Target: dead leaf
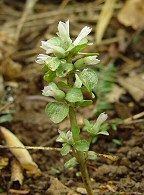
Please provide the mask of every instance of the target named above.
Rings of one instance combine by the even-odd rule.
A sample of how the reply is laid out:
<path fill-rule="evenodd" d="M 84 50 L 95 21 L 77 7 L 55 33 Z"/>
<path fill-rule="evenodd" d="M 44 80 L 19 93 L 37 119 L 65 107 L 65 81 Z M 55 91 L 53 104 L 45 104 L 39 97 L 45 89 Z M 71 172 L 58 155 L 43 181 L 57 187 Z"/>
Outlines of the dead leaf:
<path fill-rule="evenodd" d="M 121 119 L 124 119 L 128 118 L 132 116 L 131 113 L 131 109 L 125 104 L 121 102 L 116 102 L 114 106 L 115 106 L 115 109 L 118 115 Z"/>
<path fill-rule="evenodd" d="M 10 183 L 11 188 L 15 188 L 15 185 L 19 190 L 23 182 L 24 177 L 23 174 L 23 170 L 19 162 L 15 159 L 13 161 L 12 159 L 11 166 L 11 182 L 10 180 L 11 185 Z"/>
<path fill-rule="evenodd" d="M 115 84 L 113 87 L 111 92 L 106 95 L 106 98 L 109 103 L 113 103 L 118 102 L 121 96 L 127 92 L 121 87 Z"/>
<path fill-rule="evenodd" d="M 1 65 L 0 70 L 1 71 L 3 76 L 9 80 L 17 78 L 18 76 L 22 71 L 22 66 L 18 63 L 15 62 L 9 58 L 6 59 L 6 61 L 5 59 Z"/>
<path fill-rule="evenodd" d="M 144 0 L 127 0 L 125 4 L 121 10 L 120 11 L 118 15 L 118 18 L 119 22 L 120 22 L 126 26 L 130 26 L 135 29 L 142 28 L 144 27 L 144 19 L 143 21 L 144 15 Z"/>
<path fill-rule="evenodd" d="M 4 83 L 2 75 L 0 75 L 0 101 L 3 96 L 4 94 Z"/>
<path fill-rule="evenodd" d="M 87 194 L 86 189 L 81 187 L 79 187 L 75 190 L 79 193 L 85 195 Z"/>
<path fill-rule="evenodd" d="M 9 161 L 10 160 L 6 157 L 2 157 L 1 159 L 0 157 L 0 170 L 1 170 L 7 166 Z"/>
<path fill-rule="evenodd" d="M 135 100 L 137 102 L 143 105 L 144 103 L 144 79 L 142 74 L 131 73 L 129 76 L 130 77 L 118 77 L 118 81 L 120 85 L 124 87 L 131 95 Z"/>
<path fill-rule="evenodd" d="M 116 161 L 120 158 L 117 156 L 109 155 L 103 154 L 99 154 L 99 156 L 110 160 L 112 161 Z"/>
<path fill-rule="evenodd" d="M 9 191 L 10 193 L 14 193 L 19 195 L 23 194 L 21 195 L 29 194 L 30 190 L 22 190 L 10 189 Z"/>
<path fill-rule="evenodd" d="M 106 0 L 99 17 L 98 20 L 96 27 L 96 42 L 98 45 L 101 41 L 107 27 L 113 14 L 114 8 L 114 7 L 116 0 Z"/>
<path fill-rule="evenodd" d="M 51 185 L 50 186 L 46 192 L 46 194 L 60 195 L 64 194 L 71 195 L 78 195 L 78 194 L 74 192 L 74 191 L 70 189 L 60 182 L 57 178 L 51 177 L 50 176 L 50 181 Z"/>
<path fill-rule="evenodd" d="M 23 168 L 26 169 L 28 175 L 34 177 L 40 176 L 41 174 L 41 172 L 36 163 L 33 161 L 31 156 L 27 149 L 13 148 L 9 148 L 9 149 L 12 153 L 17 159 L 20 163 Z M 18 138 L 11 132 L 7 129 L 3 127 L 1 127 L 1 132 L 6 142 L 7 146 L 13 146 L 20 147 L 24 147 L 24 146 Z"/>

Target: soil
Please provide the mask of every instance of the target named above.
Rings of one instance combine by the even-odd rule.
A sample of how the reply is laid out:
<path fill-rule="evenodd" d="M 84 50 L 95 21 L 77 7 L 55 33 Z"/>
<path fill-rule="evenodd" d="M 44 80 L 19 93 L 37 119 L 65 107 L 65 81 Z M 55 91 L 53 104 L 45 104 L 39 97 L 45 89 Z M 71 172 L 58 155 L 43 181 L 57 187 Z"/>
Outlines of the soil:
<path fill-rule="evenodd" d="M 114 162 L 106 158 L 100 157 L 95 161 L 88 162 L 88 168 L 90 175 L 93 189 L 95 195 L 111 195 L 115 194 L 130 195 L 138 195 L 144 194 L 144 151 L 144 122 L 142 121 L 138 122 L 119 124 L 116 131 L 109 129 L 110 136 L 100 136 L 96 143 L 93 144 L 91 150 L 101 154 L 109 154 L 118 156 L 118 160 Z M 58 134 L 57 129 L 62 128 L 68 130 L 69 126 L 67 118 L 61 126 L 53 124 L 48 118 L 44 110 L 46 105 L 51 99 L 42 98 L 41 91 L 44 85 L 43 78 L 43 74 L 39 65 L 32 62 L 36 56 L 36 53 L 31 59 L 28 55 L 29 61 L 25 61 L 26 56 L 18 57 L 14 61 L 20 64 L 22 69 L 15 75 L 10 76 L 3 73 L 4 81 L 6 82 L 10 82 L 9 94 L 14 98 L 14 106 L 15 112 L 13 121 L 1 124 L 12 131 L 22 142 L 25 146 L 35 146 L 54 147 L 59 148 L 61 145 L 55 141 Z M 46 195 L 61 195 L 82 194 L 86 194 L 79 172 L 78 166 L 70 170 L 64 169 L 64 162 L 70 158 L 70 155 L 62 157 L 60 153 L 56 151 L 34 150 L 29 150 L 32 157 L 39 167 L 42 172 L 41 176 L 37 178 L 28 177 L 24 172 L 24 181 L 21 187 L 15 185 L 14 189 L 19 191 L 12 191 L 9 183 L 11 175 L 10 165 L 3 169 L 0 176 L 0 188 L 3 192 L 0 194 L 13 194 Z M 125 95 L 121 95 L 119 102 L 123 104 L 122 105 L 129 109 L 131 116 L 143 111 L 143 105 L 135 101 L 130 92 L 126 92 Z M 106 54 L 113 46 L 118 47 L 114 44 L 99 47 L 98 50 L 102 51 L 100 57 L 103 60 L 107 54 L 110 58 L 115 59 L 115 63 L 118 68 L 117 78 L 121 74 L 128 75 L 128 73 L 123 73 L 126 63 L 116 56 L 112 57 L 110 53 Z M 135 61 L 137 60 L 133 53 L 142 54 L 142 46 L 140 42 L 139 45 L 129 45 L 123 54 Z M 30 45 L 21 46 L 27 38 L 25 34 L 21 36 L 18 52 L 36 47 L 34 43 L 45 37 L 37 37 L 34 33 L 35 42 L 32 41 L 28 43 Z M 118 103 L 114 101 L 113 106 L 113 110 L 107 112 L 110 119 L 111 119 L 121 116 L 123 111 L 117 111 L 120 107 Z M 89 118 L 94 119 L 96 115 L 90 114 L 94 107 L 84 108 L 78 111 L 78 116 L 84 115 Z M 113 19 L 106 35 L 108 38 L 116 29 L 116 25 L 119 28 L 123 28 L 119 22 Z M 1 158 L 8 157 L 10 162 L 14 158 L 8 149 L 0 149 Z M 140 73 L 144 68 L 140 65 L 137 67 L 131 67 L 130 69 L 126 66 L 128 70 L 132 70 L 137 73 Z M 45 1 L 38 6 L 37 10 L 41 11 L 44 9 Z M 121 145 L 116 144 L 111 140 L 116 139 L 123 141 Z M 136 32 L 132 29 L 126 28 L 127 32 L 131 35 Z M 87 1 L 75 2 L 75 7 L 76 5 L 90 3 Z M 17 6 L 8 2 L 4 5 L 12 8 Z M 50 6 L 54 6 L 57 10 L 60 5 L 59 1 Z M 64 20 L 67 16 L 62 18 L 59 16 L 57 20 Z M 19 9 L 23 9 L 20 6 L 24 4 L 23 0 L 23 4 L 19 3 Z M 54 31 L 55 25 L 52 25 L 52 30 L 49 32 Z M 17 83 L 16 87 L 11 83 Z M 4 146 L 4 140 L 0 141 Z M 80 21 L 81 27 L 84 24 Z M 84 132 L 82 136 L 86 136 Z M 9 47 L 8 42 L 6 47 Z M 83 125 L 80 126 L 83 130 Z"/>

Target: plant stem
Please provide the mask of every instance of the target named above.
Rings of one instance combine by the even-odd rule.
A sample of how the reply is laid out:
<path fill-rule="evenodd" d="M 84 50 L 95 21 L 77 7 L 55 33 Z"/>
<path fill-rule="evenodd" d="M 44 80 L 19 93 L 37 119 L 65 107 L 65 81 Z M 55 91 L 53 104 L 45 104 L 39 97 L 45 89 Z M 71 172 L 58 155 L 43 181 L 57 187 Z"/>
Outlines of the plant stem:
<path fill-rule="evenodd" d="M 87 167 L 85 160 L 84 158 L 84 162 L 80 163 L 80 169 L 83 182 L 88 194 L 89 195 L 94 195 L 91 185 L 91 184 L 88 172 Z M 80 152 L 82 156 L 83 158 L 84 156 L 82 152 Z M 79 155 L 80 157 L 80 154 Z"/>
<path fill-rule="evenodd" d="M 88 194 L 89 195 L 94 195 L 91 185 L 89 176 L 86 164 L 85 155 L 83 152 L 78 151 L 73 148 L 73 153 L 77 159 L 77 160 L 80 165 L 80 169 L 83 182 L 85 187 Z M 77 123 L 75 112 L 73 108 L 74 107 L 70 107 L 69 111 L 70 121 L 72 129 L 77 126 L 78 126 Z"/>

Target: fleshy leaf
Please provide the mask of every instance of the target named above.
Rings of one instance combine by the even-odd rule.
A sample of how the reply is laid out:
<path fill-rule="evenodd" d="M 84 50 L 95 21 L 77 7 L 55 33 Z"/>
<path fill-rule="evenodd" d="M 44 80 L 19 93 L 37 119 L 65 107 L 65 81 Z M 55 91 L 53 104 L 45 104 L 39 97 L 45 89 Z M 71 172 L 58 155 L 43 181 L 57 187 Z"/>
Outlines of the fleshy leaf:
<path fill-rule="evenodd" d="M 46 62 L 46 64 L 50 70 L 54 71 L 60 66 L 61 62 L 57 57 L 49 57 Z"/>
<path fill-rule="evenodd" d="M 82 84 L 82 82 L 77 74 L 75 74 L 75 80 L 76 78 L 74 85 L 74 87 L 79 88 L 81 88 Z"/>
<path fill-rule="evenodd" d="M 84 121 L 86 128 L 87 132 L 90 134 L 94 135 L 95 133 L 92 127 L 93 127 L 93 123 L 92 125 L 86 118 Z"/>
<path fill-rule="evenodd" d="M 56 142 L 62 142 L 62 144 L 65 140 L 59 135 L 56 140 Z"/>
<path fill-rule="evenodd" d="M 96 160 L 98 156 L 97 153 L 96 153 L 93 151 L 88 151 L 88 155 L 87 159 L 94 160 Z"/>
<path fill-rule="evenodd" d="M 73 70 L 73 64 L 67 63 L 62 63 L 58 68 L 56 71 L 56 75 L 59 77 L 65 77 L 69 72 Z"/>
<path fill-rule="evenodd" d="M 63 156 L 68 154 L 70 151 L 70 145 L 69 145 L 65 143 L 65 145 L 64 143 L 61 149 L 61 153 Z"/>
<path fill-rule="evenodd" d="M 60 87 L 68 89 L 70 87 L 64 82 L 61 81 L 57 83 L 57 86 Z"/>
<path fill-rule="evenodd" d="M 80 51 L 87 47 L 87 44 L 80 44 L 82 45 L 78 45 L 72 48 L 73 49 L 68 49 L 70 50 L 70 54 L 72 54 L 74 56 L 75 55 Z"/>
<path fill-rule="evenodd" d="M 98 79 L 97 75 L 95 71 L 90 69 L 84 69 L 79 75 L 80 78 L 83 84 L 87 89 L 89 92 L 93 92 L 92 91 L 97 85 Z"/>
<path fill-rule="evenodd" d="M 62 121 L 68 114 L 69 110 L 69 106 L 67 104 L 60 102 L 50 102 L 52 103 L 48 103 L 45 110 L 46 110 L 46 112 L 48 116 L 54 123 L 58 123 Z"/>
<path fill-rule="evenodd" d="M 58 37 L 54 37 L 50 39 L 49 38 L 49 43 L 50 43 L 57 46 L 61 46 L 61 42 L 62 42 L 60 38 Z"/>
<path fill-rule="evenodd" d="M 78 102 L 83 100 L 83 95 L 81 89 L 77 88 L 71 88 L 66 95 L 66 98 L 65 99 L 70 102 Z"/>
<path fill-rule="evenodd" d="M 75 157 L 72 158 L 64 164 L 65 168 L 71 168 L 77 165 L 78 163 Z"/>
<path fill-rule="evenodd" d="M 13 119 L 13 117 L 9 114 L 1 116 L 0 117 L 0 123 L 9 122 L 7 121 L 12 121 Z"/>
<path fill-rule="evenodd" d="M 48 82 L 54 81 L 53 80 L 56 76 L 56 72 L 54 71 L 48 70 L 46 74 L 44 76 L 44 80 Z"/>
<path fill-rule="evenodd" d="M 46 73 L 47 72 L 50 70 L 46 64 L 44 64 L 43 68 L 42 66 L 42 71 Z"/>
<path fill-rule="evenodd" d="M 85 140 L 78 140 L 77 142 L 76 140 L 75 147 L 78 151 L 80 151 L 84 152 L 89 150 L 89 143 Z"/>

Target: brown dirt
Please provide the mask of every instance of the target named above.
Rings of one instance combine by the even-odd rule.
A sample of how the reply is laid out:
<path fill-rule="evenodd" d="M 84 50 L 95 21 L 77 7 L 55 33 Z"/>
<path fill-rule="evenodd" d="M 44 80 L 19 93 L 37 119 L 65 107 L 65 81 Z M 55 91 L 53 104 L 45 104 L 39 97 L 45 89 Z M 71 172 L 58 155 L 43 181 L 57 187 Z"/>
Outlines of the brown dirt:
<path fill-rule="evenodd" d="M 17 69 L 18 73 L 9 74 L 7 75 L 4 70 L 3 75 L 5 81 L 13 81 L 17 83 L 17 87 L 11 87 L 10 93 L 14 98 L 15 109 L 16 113 L 13 122 L 2 124 L 16 134 L 17 137 L 22 141 L 24 145 L 31 146 L 41 146 L 60 147 L 60 144 L 55 142 L 57 135 L 57 131 L 60 126 L 52 123 L 48 118 L 44 110 L 48 100 L 44 99 L 41 99 L 40 95 L 44 85 L 42 77 L 41 67 L 37 64 L 33 63 L 36 58 L 36 53 L 38 53 L 37 44 L 41 40 L 52 35 L 58 20 L 62 20 L 68 17 L 71 17 L 75 23 L 74 28 L 80 23 L 81 26 L 84 26 L 80 13 L 77 13 L 78 20 L 74 21 L 75 15 L 66 12 L 66 16 L 54 15 L 55 21 L 53 22 L 52 18 L 49 20 L 52 25 L 46 33 L 47 28 L 40 29 L 39 34 L 35 34 L 34 30 L 29 34 L 31 35 L 28 40 L 29 33 L 25 31 L 22 32 L 19 43 L 17 56 L 10 56 L 13 60 L 21 65 L 21 70 Z M 100 136 L 97 142 L 93 144 L 91 150 L 95 151 L 99 153 L 116 155 L 120 158 L 115 162 L 110 161 L 110 160 L 98 157 L 97 161 L 92 161 L 88 163 L 88 167 L 95 195 L 111 195 L 115 194 L 130 195 L 142 195 L 144 192 L 144 151 L 144 122 L 139 123 L 125 124 L 118 125 L 118 130 L 116 131 L 109 129 L 110 137 Z M 58 195 L 85 194 L 80 176 L 78 176 L 78 167 L 71 170 L 64 169 L 64 162 L 71 156 L 62 157 L 60 153 L 55 151 L 33 150 L 29 150 L 34 160 L 38 165 L 42 172 L 42 176 L 35 179 L 30 178 L 25 175 L 24 182 L 21 188 L 22 192 L 11 193 L 9 189 L 9 183 L 11 174 L 9 166 L 2 170 L 0 180 L 0 188 L 4 191 L 0 194 L 21 194 L 23 193 L 31 195 Z M 115 43 L 111 43 L 107 46 L 99 46 L 97 50 L 101 52 L 100 58 L 105 62 L 110 59 L 114 59 L 118 69 L 118 76 L 123 74 L 127 76 L 129 71 L 134 71 L 138 74 L 143 70 L 141 58 L 143 51 L 142 49 L 143 45 L 141 40 L 138 44 L 130 44 L 122 53 L 122 55 L 126 56 L 134 62 L 139 60 L 141 63 L 136 66 L 132 65 L 131 66 L 127 65 L 128 60 L 121 57 L 114 52 L 115 48 L 119 53 L 119 49 Z M 136 102 L 130 94 L 126 93 L 120 97 L 120 101 L 125 108 L 130 112 L 131 116 L 142 111 L 143 109 L 143 105 Z M 111 22 L 110 26 L 105 36 L 108 38 L 116 34 L 117 29 L 124 28 L 114 18 Z M 119 112 L 120 108 L 117 101 L 112 111 L 109 111 L 110 118 L 123 116 L 123 110 Z M 1 157 L 7 157 L 11 160 L 13 157 L 8 149 L 0 149 L 0 153 Z M 91 118 L 95 118 L 90 115 L 92 107 L 82 110 L 77 114 L 83 114 Z M 8 0 L 8 7 L 15 7 L 21 10 L 24 2 L 12 5 Z M 19 52 L 26 50 L 30 51 L 35 46 L 37 50 L 33 55 L 32 53 L 24 55 Z M 37 7 L 37 11 L 46 11 L 45 5 L 42 3 Z M 122 140 L 122 145 L 118 145 L 112 142 L 113 138 Z M 130 38 L 135 33 L 132 29 L 127 29 L 127 32 Z M 50 6 L 56 11 L 59 7 L 59 3 L 53 3 L 55 4 Z M 87 20 L 83 22 L 88 22 L 94 26 L 94 24 L 89 14 Z M 11 52 L 11 46 L 8 42 L 5 46 Z M 19 13 L 15 9 L 15 18 Z M 95 52 L 95 45 L 91 50 Z M 1 144 L 4 144 L 4 140 L 0 140 Z M 66 120 L 64 126 L 68 127 Z M 77 32 L 73 31 L 74 36 Z M 139 39 L 142 40 L 142 34 Z M 80 3 L 79 3 L 75 5 L 80 6 Z M 88 1 L 83 1 L 81 4 Z"/>

